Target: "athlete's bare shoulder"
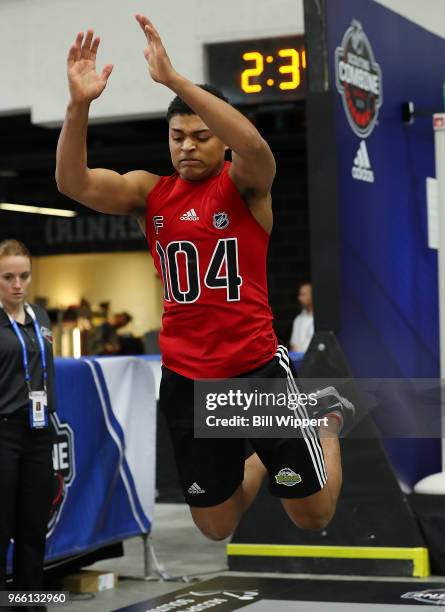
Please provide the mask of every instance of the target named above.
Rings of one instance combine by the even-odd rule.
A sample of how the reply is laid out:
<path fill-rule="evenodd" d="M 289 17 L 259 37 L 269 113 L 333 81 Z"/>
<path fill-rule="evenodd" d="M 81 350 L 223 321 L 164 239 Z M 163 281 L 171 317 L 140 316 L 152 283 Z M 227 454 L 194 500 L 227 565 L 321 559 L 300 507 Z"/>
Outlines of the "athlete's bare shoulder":
<path fill-rule="evenodd" d="M 161 177 L 147 171 L 141 170 L 137 170 L 126 173 L 124 176 L 129 183 L 138 191 L 139 196 L 138 200 L 140 204 L 133 209 L 132 214 L 136 219 L 143 233 L 145 234 L 146 206 L 147 197 L 151 192 L 159 181 Z"/>
<path fill-rule="evenodd" d="M 140 205 L 135 208 L 134 214 L 140 214 L 142 208 L 145 212 L 145 205 L 147 197 L 157 184 L 161 177 L 157 175 L 144 170 L 134 170 L 136 171 L 131 171 L 123 175 L 125 179 L 131 187 L 137 191 Z"/>
<path fill-rule="evenodd" d="M 93 209 L 107 214 L 128 215 L 139 213 L 144 210 L 148 193 L 153 189 L 160 177 L 148 172 L 139 170 L 121 174 L 113 170 L 102 168 L 87 169 L 87 179 L 82 187 L 77 190 L 76 194 L 63 192 L 68 196 Z"/>

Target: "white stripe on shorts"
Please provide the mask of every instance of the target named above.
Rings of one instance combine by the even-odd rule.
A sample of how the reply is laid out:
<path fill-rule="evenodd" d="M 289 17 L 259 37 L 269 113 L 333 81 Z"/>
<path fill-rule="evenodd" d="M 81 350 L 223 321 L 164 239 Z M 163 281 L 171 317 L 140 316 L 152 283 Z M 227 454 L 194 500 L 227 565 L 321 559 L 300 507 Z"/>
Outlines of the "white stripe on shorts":
<path fill-rule="evenodd" d="M 321 487 L 325 485 L 327 481 L 327 476 L 325 466 L 323 453 L 319 439 L 313 427 L 301 427 L 302 434 L 307 446 Z M 300 394 L 290 368 L 288 352 L 285 346 L 279 345 L 276 354 L 280 364 L 286 372 L 287 376 L 287 387 L 289 393 L 296 394 Z M 298 402 L 295 412 L 296 418 L 305 419 L 309 419 L 306 408 Z"/>

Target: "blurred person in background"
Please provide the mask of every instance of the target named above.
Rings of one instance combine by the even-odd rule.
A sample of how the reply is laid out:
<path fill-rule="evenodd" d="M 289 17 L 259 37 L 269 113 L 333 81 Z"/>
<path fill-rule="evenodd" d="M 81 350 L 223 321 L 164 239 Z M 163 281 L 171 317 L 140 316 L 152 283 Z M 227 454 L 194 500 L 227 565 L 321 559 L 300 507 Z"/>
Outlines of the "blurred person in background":
<path fill-rule="evenodd" d="M 300 286 L 298 294 L 298 300 L 302 309 L 300 314 L 293 321 L 292 331 L 289 343 L 290 345 L 290 350 L 294 352 L 306 352 L 312 339 L 314 332 L 313 304 L 312 299 L 312 287 L 311 283 L 307 282 Z"/>
<path fill-rule="evenodd" d="M 91 329 L 88 333 L 87 349 L 89 355 L 117 355 L 121 354 L 121 340 L 117 332 L 131 322 L 133 318 L 129 313 L 124 312 L 114 314 L 109 321 L 106 321 L 97 327 Z"/>
<path fill-rule="evenodd" d="M 147 332 L 144 336 L 144 350 L 145 354 L 156 354 L 160 355 L 161 351 L 159 343 L 160 329 L 154 329 Z"/>
<path fill-rule="evenodd" d="M 43 567 L 47 528 L 52 498 L 53 471 L 52 450 L 55 439 L 55 433 L 49 414 L 55 410 L 54 379 L 51 326 L 47 313 L 40 306 L 28 304 L 26 298 L 31 280 L 31 261 L 29 252 L 23 244 L 15 240 L 0 241 L 0 484 L 1 498 L 0 521 L 0 590 L 6 590 L 6 562 L 10 540 L 14 538 L 13 583 L 9 590 L 28 590 L 37 591 L 43 589 Z M 23 607 L 28 610 L 46 609 L 42 607 Z"/>

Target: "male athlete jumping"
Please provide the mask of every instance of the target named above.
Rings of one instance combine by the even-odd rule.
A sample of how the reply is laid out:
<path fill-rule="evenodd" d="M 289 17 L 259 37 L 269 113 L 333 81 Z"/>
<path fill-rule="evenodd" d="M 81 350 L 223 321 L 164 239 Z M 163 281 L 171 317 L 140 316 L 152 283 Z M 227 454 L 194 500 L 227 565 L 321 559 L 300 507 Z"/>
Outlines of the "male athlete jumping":
<path fill-rule="evenodd" d="M 114 66 L 107 64 L 100 74 L 95 70 L 99 40 L 91 30 L 79 34 L 68 55 L 69 102 L 58 145 L 56 178 L 59 191 L 85 205 L 102 213 L 135 215 L 144 226 L 150 250 L 164 285 L 164 311 L 160 342 L 163 358 L 160 400 L 169 425 L 183 491 L 196 525 L 209 538 L 220 540 L 231 534 L 256 495 L 267 472 L 271 494 L 281 499 L 284 509 L 299 528 L 323 529 L 333 517 L 341 485 L 341 463 L 338 438 L 345 407 L 334 396 L 325 432 L 307 428 L 300 437 L 279 440 L 265 439 L 250 440 L 256 452 L 245 460 L 243 439 L 195 439 L 193 433 L 193 383 L 194 379 L 251 376 L 262 378 L 288 377 L 291 373 L 287 350 L 277 344 L 267 297 L 266 258 L 272 223 L 271 188 L 276 171 L 273 153 L 254 126 L 213 88 L 197 86 L 175 71 L 154 25 L 143 15 L 135 16 L 148 41 L 144 52 L 151 78 L 177 95 L 168 108 L 169 144 L 175 174 L 164 178 L 141 169 L 121 175 L 106 169 L 87 167 L 87 129 L 90 103 L 101 95 Z M 282 470 L 300 475 L 300 481 L 285 487 L 277 476 Z M 232 150 L 232 163 L 224 162 L 226 148 Z"/>

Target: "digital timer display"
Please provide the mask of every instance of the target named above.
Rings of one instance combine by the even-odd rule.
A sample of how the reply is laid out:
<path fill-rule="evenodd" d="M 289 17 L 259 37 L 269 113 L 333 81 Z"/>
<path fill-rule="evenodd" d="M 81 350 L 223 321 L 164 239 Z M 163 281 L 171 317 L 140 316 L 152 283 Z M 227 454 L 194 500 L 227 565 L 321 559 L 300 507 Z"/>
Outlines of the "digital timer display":
<path fill-rule="evenodd" d="M 284 37 L 210 44 L 206 45 L 208 81 L 223 91 L 233 104 L 248 103 L 277 102 L 301 99 L 305 97 L 307 89 L 307 64 L 306 53 L 303 36 L 290 36 Z"/>

